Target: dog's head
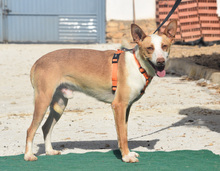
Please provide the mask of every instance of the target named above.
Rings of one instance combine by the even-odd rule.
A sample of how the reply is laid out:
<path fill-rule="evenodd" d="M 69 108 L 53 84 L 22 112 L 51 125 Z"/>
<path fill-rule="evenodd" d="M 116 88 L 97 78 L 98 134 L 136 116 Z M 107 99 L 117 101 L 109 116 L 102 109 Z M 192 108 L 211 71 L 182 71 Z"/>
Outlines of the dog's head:
<path fill-rule="evenodd" d="M 164 34 L 158 35 L 154 34 L 147 36 L 143 31 L 138 25 L 134 24 L 131 25 L 131 32 L 133 39 L 137 44 L 139 47 L 139 53 L 141 57 L 145 60 L 149 61 L 149 62 L 155 70 L 156 74 L 160 77 L 166 76 L 165 75 L 165 69 L 164 71 L 165 66 L 165 62 L 167 61 L 170 50 L 170 47 L 175 36 L 177 28 L 177 22 L 178 21 L 174 20 L 168 24 L 163 33 Z"/>

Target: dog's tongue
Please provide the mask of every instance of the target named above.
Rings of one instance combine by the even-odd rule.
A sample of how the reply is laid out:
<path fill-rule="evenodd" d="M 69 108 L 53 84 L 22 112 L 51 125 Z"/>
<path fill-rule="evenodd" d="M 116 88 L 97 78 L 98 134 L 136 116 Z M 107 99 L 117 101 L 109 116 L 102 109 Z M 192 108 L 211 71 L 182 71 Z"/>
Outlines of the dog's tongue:
<path fill-rule="evenodd" d="M 164 70 L 162 71 L 157 71 L 157 76 L 160 77 L 164 77 L 166 75 L 166 71 Z"/>

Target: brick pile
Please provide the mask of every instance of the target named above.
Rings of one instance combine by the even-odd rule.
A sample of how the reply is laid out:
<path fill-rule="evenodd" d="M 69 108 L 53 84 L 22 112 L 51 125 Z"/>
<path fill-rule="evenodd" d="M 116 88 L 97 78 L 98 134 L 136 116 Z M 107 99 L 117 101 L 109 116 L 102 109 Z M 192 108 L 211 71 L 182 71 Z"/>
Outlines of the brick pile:
<path fill-rule="evenodd" d="M 205 42 L 206 41 L 215 41 L 220 40 L 220 21 L 217 14 L 217 4 L 216 0 L 185 0 L 181 2 L 181 3 L 169 20 L 176 19 L 178 20 L 178 27 L 177 34 L 175 40 L 177 41 L 181 41 L 185 42 L 194 41 L 203 37 Z M 156 0 L 156 19 L 157 27 L 163 21 L 173 6 L 175 2 L 175 0 Z M 161 28 L 160 32 L 162 32 L 168 22 L 166 22 L 164 26 Z"/>

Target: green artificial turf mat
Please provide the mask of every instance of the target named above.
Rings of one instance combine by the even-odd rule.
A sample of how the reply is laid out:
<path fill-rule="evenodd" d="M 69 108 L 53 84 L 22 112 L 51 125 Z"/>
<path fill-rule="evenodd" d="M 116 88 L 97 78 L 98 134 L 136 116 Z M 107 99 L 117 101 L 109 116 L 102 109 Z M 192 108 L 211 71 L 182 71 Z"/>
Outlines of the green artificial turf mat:
<path fill-rule="evenodd" d="M 31 170 L 31 171 L 35 170 L 39 171 L 48 170 L 58 171 L 71 170 L 93 170 L 97 171 L 116 170 L 145 170 L 154 171 L 161 170 L 174 171 L 172 170 L 181 171 L 220 171 L 220 156 L 216 155 L 211 152 L 207 150 L 193 151 L 187 150 L 181 151 L 163 152 L 159 151 L 155 152 L 138 152 L 140 155 L 139 159 L 140 163 L 125 163 L 121 161 L 121 156 L 120 151 L 116 150 L 105 153 L 97 152 L 89 152 L 84 154 L 80 154 L 72 153 L 66 155 L 50 156 L 38 156 L 38 160 L 33 162 L 28 162 L 24 161 L 23 156 L 25 155 L 12 156 L 8 156 L 0 157 L 0 170 L 2 171 Z"/>

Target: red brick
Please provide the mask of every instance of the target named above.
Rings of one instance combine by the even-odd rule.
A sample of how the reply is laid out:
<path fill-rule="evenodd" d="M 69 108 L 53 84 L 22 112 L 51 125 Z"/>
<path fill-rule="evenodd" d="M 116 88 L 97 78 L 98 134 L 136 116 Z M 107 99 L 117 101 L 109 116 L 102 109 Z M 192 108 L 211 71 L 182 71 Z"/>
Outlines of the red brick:
<path fill-rule="evenodd" d="M 181 30 L 184 31 L 182 30 L 193 29 L 200 29 L 200 24 L 199 23 L 197 24 L 191 24 L 191 23 L 188 25 L 181 25 Z"/>
<path fill-rule="evenodd" d="M 219 21 L 218 17 L 216 16 L 200 16 L 200 21 Z"/>
<path fill-rule="evenodd" d="M 212 3 L 211 2 L 207 3 L 199 2 L 198 5 L 198 7 L 216 7 L 217 5 L 217 3 L 216 2 Z"/>
<path fill-rule="evenodd" d="M 203 29 L 202 32 L 202 34 L 220 34 L 220 30 L 212 30 L 214 29 L 207 30 Z"/>
<path fill-rule="evenodd" d="M 201 23 L 201 27 L 207 27 L 220 28 L 220 23 Z"/>
<path fill-rule="evenodd" d="M 195 1 L 194 3 L 190 3 L 189 5 L 189 3 L 185 4 L 180 4 L 178 8 L 180 9 L 178 10 L 184 9 L 195 8 L 196 7 L 197 9 L 197 4 Z"/>
<path fill-rule="evenodd" d="M 216 41 L 220 40 L 220 35 L 216 36 L 217 35 L 212 35 L 211 37 L 203 36 L 204 37 L 204 41 Z M 212 36 L 213 36 L 213 37 L 212 38 Z"/>
<path fill-rule="evenodd" d="M 195 32 L 191 31 L 189 32 L 182 32 L 182 36 L 185 37 L 195 35 L 201 35 L 201 32 L 199 31 L 193 31 Z"/>
<path fill-rule="evenodd" d="M 179 21 L 182 25 L 182 23 L 186 23 L 199 22 L 199 18 L 197 17 L 192 18 L 180 19 Z"/>
<path fill-rule="evenodd" d="M 204 13 L 205 14 L 212 14 L 216 13 L 216 10 L 215 9 L 211 10 L 213 9 L 198 9 L 198 13 L 200 14 Z"/>
<path fill-rule="evenodd" d="M 194 11 L 185 11 L 181 12 L 180 10 L 179 14 L 180 18 L 182 16 L 197 15 L 198 15 L 198 11 L 196 10 L 192 10 Z"/>

